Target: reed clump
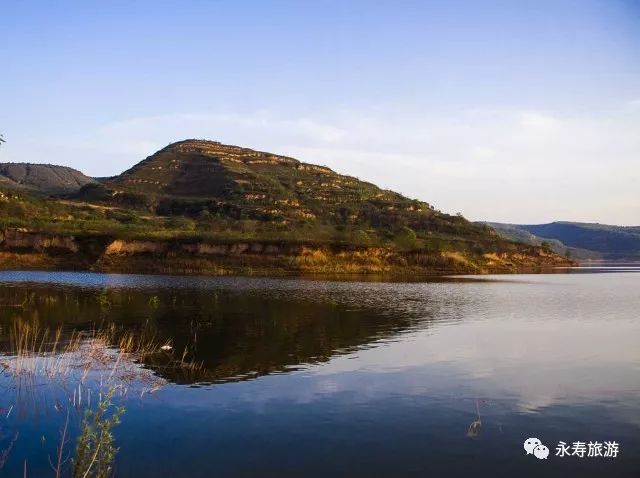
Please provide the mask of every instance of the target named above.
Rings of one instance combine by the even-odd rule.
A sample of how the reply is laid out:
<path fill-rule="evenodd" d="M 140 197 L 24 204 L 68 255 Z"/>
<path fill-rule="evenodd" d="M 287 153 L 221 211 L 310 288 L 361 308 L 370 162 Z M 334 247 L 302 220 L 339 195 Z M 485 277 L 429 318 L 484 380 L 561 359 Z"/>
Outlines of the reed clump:
<path fill-rule="evenodd" d="M 14 320 L 10 328 L 8 344 L 0 345 L 4 352 L 0 352 L 0 385 L 16 389 L 16 398 L 6 417 L 10 415 L 15 407 L 19 415 L 49 413 L 52 406 L 58 414 L 66 413 L 66 422 L 60 433 L 60 441 L 54 458 L 49 459 L 55 477 L 108 477 L 114 474 L 115 457 L 118 450 L 115 445 L 113 431 L 124 412 L 124 400 L 132 394 L 141 398 L 162 388 L 167 382 L 155 372 L 163 367 L 177 369 L 186 374 L 196 374 L 203 366 L 187 359 L 187 348 L 180 355 L 169 341 L 160 339 L 150 330 L 133 331 L 111 324 L 85 330 L 43 327 L 36 320 Z M 83 415 L 78 432 L 74 454 L 67 446 L 69 442 L 69 417 L 76 413 Z M 0 451 L 0 467 L 5 463 L 13 445 L 12 441 L 9 447 Z M 153 364 L 153 370 L 144 364 Z"/>
<path fill-rule="evenodd" d="M 66 330 L 62 327 L 52 330 L 42 326 L 36 321 L 16 320 L 11 327 L 9 335 L 9 347 L 6 353 L 0 356 L 0 368 L 4 376 L 14 380 L 18 388 L 30 385 L 56 384 L 74 393 L 70 396 L 74 403 L 81 400 L 93 388 L 101 388 L 107 384 L 124 394 L 134 389 L 141 395 L 155 391 L 165 385 L 165 381 L 152 370 L 143 365 L 147 363 L 153 364 L 154 369 L 178 369 L 192 374 L 202 369 L 202 364 L 188 360 L 185 352 L 180 356 L 175 355 L 170 341 L 159 339 L 154 333 L 147 331 L 128 331 L 113 324 L 89 330 Z"/>

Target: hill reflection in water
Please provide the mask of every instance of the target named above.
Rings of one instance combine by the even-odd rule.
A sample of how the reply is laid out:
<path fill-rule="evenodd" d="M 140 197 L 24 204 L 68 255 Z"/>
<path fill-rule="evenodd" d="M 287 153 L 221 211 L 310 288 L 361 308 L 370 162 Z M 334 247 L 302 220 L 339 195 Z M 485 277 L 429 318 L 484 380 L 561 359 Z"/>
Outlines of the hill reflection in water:
<path fill-rule="evenodd" d="M 440 296 L 436 302 L 424 295 L 418 300 L 411 284 L 406 284 L 404 299 L 395 285 L 380 283 L 344 283 L 284 280 L 219 278 L 215 279 L 142 277 L 134 288 L 127 283 L 131 276 L 100 276 L 103 282 L 91 283 L 91 274 L 68 275 L 72 279 L 84 276 L 83 285 L 35 283 L 6 283 L 0 286 L 1 329 L 0 340 L 7 350 L 9 325 L 17 319 L 30 321 L 52 330 L 62 327 L 63 331 L 98 329 L 114 324 L 125 330 L 154 336 L 159 342 L 170 342 L 178 356 L 186 350 L 186 358 L 203 366 L 197 371 L 165 366 L 161 359 L 148 360 L 143 364 L 174 383 L 214 383 L 249 379 L 268 374 L 297 370 L 311 364 L 327 361 L 333 356 L 368 347 L 379 342 L 393 341 L 398 335 L 418 328 L 423 329 L 436 317 L 443 318 L 442 308 L 461 312 L 463 299 L 460 295 L 448 297 L 456 304 L 448 304 Z M 27 273 L 26 280 L 35 278 Z"/>

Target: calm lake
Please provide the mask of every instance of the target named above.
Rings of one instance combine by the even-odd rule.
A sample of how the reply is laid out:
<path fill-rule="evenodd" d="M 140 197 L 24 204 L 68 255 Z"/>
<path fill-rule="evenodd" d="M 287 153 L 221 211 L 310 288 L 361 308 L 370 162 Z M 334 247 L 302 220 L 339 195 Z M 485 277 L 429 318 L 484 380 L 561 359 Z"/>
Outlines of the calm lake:
<path fill-rule="evenodd" d="M 0 272 L 0 362 L 4 370 L 0 384 L 0 475 L 40 477 L 51 475 L 65 423 L 69 423 L 66 455 L 73 454 L 84 407 L 97 401 L 97 391 L 91 396 L 88 383 L 98 384 L 98 375 L 78 378 L 71 369 L 64 384 L 53 386 L 38 371 L 20 376 L 10 371 L 25 367 L 15 351 L 15 322 L 58 331 L 60 342 L 73 342 L 74 333 L 110 327 L 154 337 L 167 350 L 129 364 L 113 402 L 124 407 L 121 422 L 112 429 L 118 451 L 114 466 L 117 477 L 259 477 L 544 476 L 640 476 L 640 275 L 638 266 L 613 267 L 564 274 L 468 277 L 416 283 L 344 282 L 290 279 L 173 277 L 78 273 Z M 574 442 L 617 442 L 618 456 L 555 456 L 560 440 L 571 447 Z M 536 437 L 550 450 L 547 460 L 525 453 L 523 441 Z"/>

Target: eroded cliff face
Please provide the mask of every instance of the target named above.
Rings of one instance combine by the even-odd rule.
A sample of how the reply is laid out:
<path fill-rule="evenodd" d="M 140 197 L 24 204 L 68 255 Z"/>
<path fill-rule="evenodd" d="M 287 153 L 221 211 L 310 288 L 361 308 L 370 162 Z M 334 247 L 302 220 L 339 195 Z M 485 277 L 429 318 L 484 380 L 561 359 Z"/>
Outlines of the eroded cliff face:
<path fill-rule="evenodd" d="M 295 254 L 299 252 L 301 246 L 253 242 L 244 242 L 213 244 L 200 242 L 194 243 L 176 243 L 164 241 L 139 241 L 115 240 L 106 247 L 105 254 L 110 255 L 157 254 L 165 254 L 169 252 L 203 255 L 230 255 L 234 256 L 242 254 L 265 254 L 269 255 L 280 254 Z"/>
<path fill-rule="evenodd" d="M 9 228 L 4 230 L 0 230 L 0 248 L 7 250 L 22 249 L 39 252 L 49 249 L 56 249 L 74 253 L 78 252 L 81 249 L 73 236 L 51 235 L 28 231 L 24 229 Z"/>
<path fill-rule="evenodd" d="M 133 240 L 50 235 L 17 229 L 0 230 L 0 268 L 65 268 L 115 272 L 201 274 L 249 274 L 266 275 L 289 274 L 423 274 L 515 272 L 540 270 L 572 264 L 565 259 L 535 247 L 516 253 L 474 255 L 448 251 L 428 252 L 421 251 L 401 252 L 389 248 L 302 244 L 270 242 L 251 242 L 245 241 L 222 243 L 191 242 L 175 240 L 167 241 Z"/>
<path fill-rule="evenodd" d="M 101 270 L 118 270 L 152 272 L 170 272 L 220 274 L 231 273 L 277 274 L 301 272 L 306 273 L 383 273 L 392 271 L 396 267 L 406 265 L 405 261 L 398 255 L 389 250 L 380 248 L 360 248 L 333 246 L 316 246 L 301 244 L 254 242 L 237 242 L 216 244 L 199 242 L 193 243 L 113 240 L 106 248 L 105 252 L 95 264 Z M 157 258 L 153 262 L 150 258 Z"/>
<path fill-rule="evenodd" d="M 150 254 L 162 254 L 166 253 L 168 246 L 165 242 L 141 241 L 133 241 L 115 240 L 110 242 L 106 248 L 104 254 L 107 255 L 128 255 L 145 253 Z"/>

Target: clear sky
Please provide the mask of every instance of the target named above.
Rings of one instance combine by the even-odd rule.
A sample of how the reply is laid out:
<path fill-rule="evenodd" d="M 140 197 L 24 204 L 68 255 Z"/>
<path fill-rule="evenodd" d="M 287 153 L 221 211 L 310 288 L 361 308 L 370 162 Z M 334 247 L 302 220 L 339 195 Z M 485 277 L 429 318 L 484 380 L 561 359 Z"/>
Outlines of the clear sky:
<path fill-rule="evenodd" d="M 0 13 L 0 131 L 8 142 L 0 150 L 0 160 L 67 164 L 95 177 L 117 174 L 170 142 L 195 136 L 284 154 L 329 167 L 426 201 L 445 212 L 461 212 L 470 219 L 525 223 L 571 220 L 640 225 L 640 0 L 578 0 L 304 1 L 67 1 L 2 2 Z"/>

